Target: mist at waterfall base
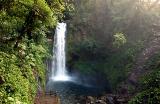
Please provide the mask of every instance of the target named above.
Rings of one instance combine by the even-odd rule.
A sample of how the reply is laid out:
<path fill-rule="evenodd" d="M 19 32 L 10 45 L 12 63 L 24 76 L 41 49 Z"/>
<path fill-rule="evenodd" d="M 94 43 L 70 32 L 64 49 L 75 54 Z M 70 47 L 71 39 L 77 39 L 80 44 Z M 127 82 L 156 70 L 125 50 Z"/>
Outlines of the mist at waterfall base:
<path fill-rule="evenodd" d="M 80 74 L 77 70 L 77 72 L 68 73 L 66 69 L 66 64 L 65 49 L 66 41 L 65 43 L 66 31 L 66 23 L 58 23 L 57 27 L 56 28 L 54 39 L 53 56 L 50 67 L 50 74 L 49 74 L 46 88 L 46 92 L 56 92 L 62 101 L 60 102 L 63 104 L 74 104 L 73 101 L 74 97 L 78 95 L 98 95 L 107 90 L 108 91 L 109 91 L 109 87 L 105 85 L 107 85 L 106 81 L 103 81 L 102 78 L 98 78 L 97 76 L 92 75 L 88 75 Z M 100 74 L 99 76 L 101 76 Z M 71 101 L 72 99 L 72 103 Z"/>

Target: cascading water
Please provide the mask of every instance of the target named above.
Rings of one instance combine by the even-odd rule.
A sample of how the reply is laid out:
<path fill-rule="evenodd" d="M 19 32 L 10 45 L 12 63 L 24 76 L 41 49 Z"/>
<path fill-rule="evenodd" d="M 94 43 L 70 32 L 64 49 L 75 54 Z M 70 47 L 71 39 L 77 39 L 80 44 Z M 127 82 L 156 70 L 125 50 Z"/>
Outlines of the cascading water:
<path fill-rule="evenodd" d="M 66 64 L 65 49 L 65 43 L 66 27 L 66 23 L 58 23 L 55 34 L 54 43 L 53 51 L 54 57 L 53 55 L 52 70 L 52 74 L 51 76 L 54 81 L 69 81 L 70 79 L 70 78 L 67 74 L 66 68 Z"/>
<path fill-rule="evenodd" d="M 49 79 L 47 83 L 46 90 L 46 92 L 53 93 L 51 92 L 56 92 L 56 94 L 60 97 L 61 101 L 61 104 L 81 104 L 76 100 L 77 96 L 86 95 L 84 96 L 95 95 L 100 94 L 100 92 L 104 92 L 104 89 L 98 86 L 91 86 L 96 84 L 93 83 L 94 81 L 94 80 L 88 76 L 80 76 L 80 74 L 71 72 L 73 73 L 71 75 L 70 77 L 67 73 L 66 66 L 65 47 L 65 43 L 66 27 L 66 23 L 58 23 L 55 34 L 54 40 L 53 55 L 53 59 L 51 68 L 49 67 L 48 66 L 49 72 L 48 70 L 49 74 L 51 69 L 52 72 L 50 77 L 50 73 L 49 75 Z M 97 81 L 94 82 L 98 83 L 97 82 Z M 90 83 L 91 81 L 92 83 Z M 105 86 L 104 88 L 106 88 Z M 50 64 L 49 65 L 50 67 Z"/>

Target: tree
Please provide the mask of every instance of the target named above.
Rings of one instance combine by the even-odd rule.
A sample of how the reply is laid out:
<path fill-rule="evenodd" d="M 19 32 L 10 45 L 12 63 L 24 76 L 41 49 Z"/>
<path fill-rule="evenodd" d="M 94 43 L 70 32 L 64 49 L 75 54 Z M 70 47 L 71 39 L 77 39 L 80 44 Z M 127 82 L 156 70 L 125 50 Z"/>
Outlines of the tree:
<path fill-rule="evenodd" d="M 45 83 L 45 74 L 44 59 L 49 55 L 47 39 L 48 34 L 50 33 L 49 30 L 53 30 L 59 20 L 62 19 L 65 8 L 64 1 L 58 0 L 51 0 L 53 1 L 47 0 L 0 0 L 0 99 L 1 99 L 0 103 L 9 104 L 18 103 L 29 104 L 33 104 L 34 99 L 37 89 L 37 77 L 42 79 L 41 84 L 43 87 Z"/>

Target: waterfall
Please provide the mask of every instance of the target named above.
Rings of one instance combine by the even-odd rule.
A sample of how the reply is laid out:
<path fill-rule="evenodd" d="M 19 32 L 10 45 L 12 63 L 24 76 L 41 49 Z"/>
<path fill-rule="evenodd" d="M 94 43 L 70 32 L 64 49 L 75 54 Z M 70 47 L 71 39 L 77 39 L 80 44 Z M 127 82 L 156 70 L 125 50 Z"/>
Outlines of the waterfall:
<path fill-rule="evenodd" d="M 66 68 L 66 64 L 65 49 L 65 43 L 66 27 L 66 23 L 58 23 L 58 25 L 57 25 L 54 39 L 53 50 L 53 54 L 52 69 L 52 76 L 51 76 L 54 81 L 66 81 L 70 80 L 70 78 L 67 74 Z"/>

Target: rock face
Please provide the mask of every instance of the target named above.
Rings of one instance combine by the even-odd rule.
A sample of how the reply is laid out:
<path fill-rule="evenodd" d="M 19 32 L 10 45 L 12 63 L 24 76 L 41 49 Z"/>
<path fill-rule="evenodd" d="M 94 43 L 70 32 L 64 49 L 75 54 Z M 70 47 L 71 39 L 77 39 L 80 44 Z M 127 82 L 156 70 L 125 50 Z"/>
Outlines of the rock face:
<path fill-rule="evenodd" d="M 137 92 L 139 88 L 139 79 L 146 74 L 150 73 L 151 72 L 153 71 L 149 69 L 148 68 L 146 64 L 146 62 L 150 59 L 156 54 L 160 51 L 160 37 L 152 37 L 154 38 L 150 40 L 146 45 L 142 51 L 138 54 L 134 64 L 129 73 L 128 74 L 128 78 L 127 76 L 126 81 L 122 82 L 118 89 L 118 94 L 129 94 L 130 96 L 134 96 Z"/>
<path fill-rule="evenodd" d="M 84 96 L 83 98 L 82 96 L 78 98 L 76 99 L 78 99 L 78 103 L 76 104 L 127 104 L 129 99 L 128 97 L 115 95 L 111 94 L 109 94 L 99 97 L 88 96 L 86 97 Z"/>
<path fill-rule="evenodd" d="M 40 93 L 37 93 L 34 103 L 35 104 L 60 104 L 60 100 L 55 94 L 47 93 L 46 94 L 42 92 L 38 92 Z"/>

